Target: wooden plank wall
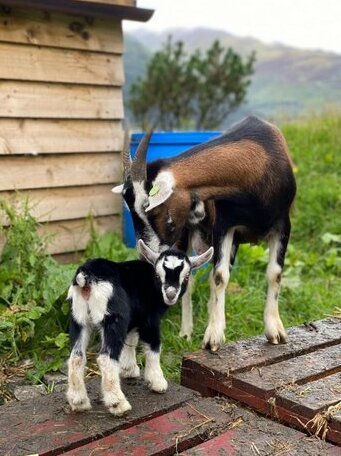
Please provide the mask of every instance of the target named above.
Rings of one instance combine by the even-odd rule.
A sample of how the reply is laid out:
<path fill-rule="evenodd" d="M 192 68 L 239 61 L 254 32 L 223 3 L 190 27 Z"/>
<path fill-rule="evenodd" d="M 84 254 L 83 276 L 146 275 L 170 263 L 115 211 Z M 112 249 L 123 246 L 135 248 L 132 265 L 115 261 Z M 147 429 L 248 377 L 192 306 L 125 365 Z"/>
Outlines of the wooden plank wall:
<path fill-rule="evenodd" d="M 88 3 L 96 3 L 96 2 L 104 4 L 115 5 L 134 6 L 136 5 L 136 1 L 134 0 L 75 0 L 78 1 L 81 3 L 87 2 Z"/>
<path fill-rule="evenodd" d="M 123 115 L 122 87 L 124 80 L 122 56 L 123 49 L 121 21 L 83 18 L 26 9 L 2 7 L 0 1 L 0 197 L 16 202 L 22 197 L 15 192 L 29 196 L 33 208 L 32 212 L 42 223 L 41 232 L 56 234 L 48 250 L 53 254 L 63 254 L 84 249 L 89 237 L 89 224 L 86 217 L 91 213 L 100 232 L 120 229 L 119 214 L 121 210 L 120 198 L 112 194 L 110 190 L 113 184 L 121 181 L 121 162 L 119 152 L 122 148 L 123 138 L 121 122 Z"/>

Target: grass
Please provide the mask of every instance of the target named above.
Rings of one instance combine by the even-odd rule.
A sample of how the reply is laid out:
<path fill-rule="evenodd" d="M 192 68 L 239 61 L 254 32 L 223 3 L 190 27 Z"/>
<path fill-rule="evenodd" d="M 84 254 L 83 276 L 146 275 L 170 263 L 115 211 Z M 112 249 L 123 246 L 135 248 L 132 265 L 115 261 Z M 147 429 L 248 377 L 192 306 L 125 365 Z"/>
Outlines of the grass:
<path fill-rule="evenodd" d="M 341 271 L 341 190 L 340 186 L 341 164 L 341 117 L 330 116 L 284 126 L 283 130 L 288 142 L 294 160 L 298 187 L 297 198 L 292 220 L 293 229 L 287 257 L 280 300 L 280 308 L 285 327 L 326 317 L 339 308 L 341 299 L 341 283 L 339 279 Z M 51 258 L 45 256 L 45 239 L 42 244 L 36 234 L 36 223 L 25 206 L 24 216 L 20 216 L 3 204 L 2 208 L 12 220 L 12 226 L 7 232 L 8 244 L 0 260 L 0 353 L 2 357 L 0 367 L 18 363 L 21 359 L 31 357 L 35 366 L 28 376 L 34 382 L 40 382 L 46 370 L 59 370 L 68 353 L 68 307 L 65 302 L 66 289 L 75 266 L 60 266 Z M 226 296 L 226 340 L 231 341 L 263 333 L 263 308 L 266 294 L 265 275 L 267 252 L 265 245 L 252 246 L 242 245 L 239 251 Z M 181 305 L 171 308 L 162 323 L 163 346 L 162 363 L 167 378 L 179 381 L 181 358 L 184 353 L 200 349 L 207 321 L 208 282 L 209 266 L 197 271 L 194 293 L 194 333 L 191 342 L 179 337 L 181 314 Z M 103 256 L 119 261 L 136 257 L 136 251 L 125 248 L 116 236 L 109 235 L 99 238 L 94 233 L 84 257 Z"/>

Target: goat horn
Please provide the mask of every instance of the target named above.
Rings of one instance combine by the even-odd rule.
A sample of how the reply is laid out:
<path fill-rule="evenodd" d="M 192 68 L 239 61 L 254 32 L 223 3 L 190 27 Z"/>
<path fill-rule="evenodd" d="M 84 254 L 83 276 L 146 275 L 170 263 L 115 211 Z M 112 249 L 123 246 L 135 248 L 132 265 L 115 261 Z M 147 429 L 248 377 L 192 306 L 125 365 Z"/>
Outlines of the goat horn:
<path fill-rule="evenodd" d="M 124 143 L 122 156 L 124 171 L 125 176 L 129 174 L 131 167 L 131 163 L 132 163 L 130 155 L 129 146 L 129 134 L 127 130 L 126 129 L 124 136 Z"/>
<path fill-rule="evenodd" d="M 146 157 L 148 146 L 153 132 L 153 128 L 147 131 L 147 132 L 141 140 L 137 150 L 136 155 L 132 163 L 131 168 L 131 176 L 134 181 L 142 181 L 146 180 L 147 176 L 146 165 Z"/>

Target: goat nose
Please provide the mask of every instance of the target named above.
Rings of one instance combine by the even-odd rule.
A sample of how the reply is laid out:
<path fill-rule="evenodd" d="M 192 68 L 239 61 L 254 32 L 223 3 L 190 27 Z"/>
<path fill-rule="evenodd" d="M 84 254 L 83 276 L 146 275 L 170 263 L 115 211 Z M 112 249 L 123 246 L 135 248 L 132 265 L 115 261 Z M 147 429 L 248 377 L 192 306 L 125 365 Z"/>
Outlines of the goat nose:
<path fill-rule="evenodd" d="M 176 296 L 176 292 L 177 293 L 175 288 L 173 287 L 168 287 L 166 290 L 166 295 L 169 300 L 173 300 Z"/>

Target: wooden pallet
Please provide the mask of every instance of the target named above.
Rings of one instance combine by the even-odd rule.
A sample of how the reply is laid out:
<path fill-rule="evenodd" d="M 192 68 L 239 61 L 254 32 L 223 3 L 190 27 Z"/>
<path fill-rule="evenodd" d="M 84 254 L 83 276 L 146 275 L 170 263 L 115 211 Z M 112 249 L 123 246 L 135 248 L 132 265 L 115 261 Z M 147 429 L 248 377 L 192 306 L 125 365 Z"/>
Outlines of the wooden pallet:
<path fill-rule="evenodd" d="M 257 337 L 225 345 L 218 353 L 214 354 L 207 351 L 202 351 L 185 356 L 182 365 L 182 385 L 199 391 L 206 396 L 222 395 L 237 400 L 274 419 L 315 435 L 322 423 L 323 425 L 318 434 L 341 446 L 341 320 L 331 318 L 300 327 L 289 329 L 289 341 L 286 345 L 273 346 L 267 343 L 264 337 Z"/>
<path fill-rule="evenodd" d="M 0 456 L 38 455 L 47 456 L 65 454 L 69 456 L 122 456 L 129 455 L 140 456 L 184 454 L 189 455 L 232 455 L 236 456 L 289 454 L 293 456 L 309 455 L 313 456 L 336 455 L 339 448 L 329 443 L 310 438 L 303 433 L 258 415 L 226 398 L 202 398 L 197 393 L 172 383 L 168 392 L 164 395 L 152 394 L 141 380 L 125 381 L 123 388 L 134 409 L 124 418 L 115 418 L 106 411 L 98 399 L 99 382 L 97 378 L 88 383 L 88 387 L 93 406 L 91 411 L 77 414 L 70 412 L 63 394 L 57 393 L 37 399 L 24 402 L 8 404 L 0 408 Z"/>

